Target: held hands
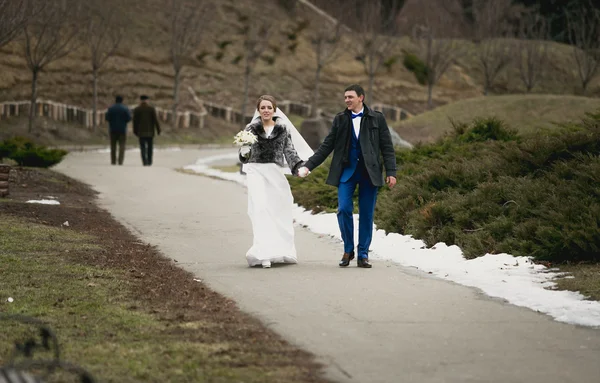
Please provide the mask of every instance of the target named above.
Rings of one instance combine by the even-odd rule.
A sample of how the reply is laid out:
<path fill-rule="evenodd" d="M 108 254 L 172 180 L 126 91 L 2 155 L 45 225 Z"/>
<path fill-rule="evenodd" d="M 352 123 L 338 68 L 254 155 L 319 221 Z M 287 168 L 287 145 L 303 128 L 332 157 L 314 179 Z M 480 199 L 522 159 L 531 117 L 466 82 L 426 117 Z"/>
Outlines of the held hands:
<path fill-rule="evenodd" d="M 300 167 L 298 170 L 298 176 L 302 178 L 306 177 L 306 176 L 311 173 L 307 167 Z"/>
<path fill-rule="evenodd" d="M 387 176 L 389 177 L 386 177 L 386 183 L 390 189 L 394 187 L 396 183 L 396 177 L 391 176 Z"/>
<path fill-rule="evenodd" d="M 249 145 L 245 145 L 240 148 L 240 152 L 241 156 L 246 157 L 248 157 L 249 154 L 251 149 Z"/>

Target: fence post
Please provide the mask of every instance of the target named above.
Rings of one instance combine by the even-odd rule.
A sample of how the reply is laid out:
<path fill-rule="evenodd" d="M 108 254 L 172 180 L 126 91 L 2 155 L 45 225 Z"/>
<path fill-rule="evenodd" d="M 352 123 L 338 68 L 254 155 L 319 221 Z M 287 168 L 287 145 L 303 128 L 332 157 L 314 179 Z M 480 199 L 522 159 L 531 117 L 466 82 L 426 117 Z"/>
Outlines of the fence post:
<path fill-rule="evenodd" d="M 0 197 L 4 197 L 8 195 L 9 195 L 9 182 L 11 166 L 4 164 L 0 164 Z"/>
<path fill-rule="evenodd" d="M 188 128 L 192 126 L 197 126 L 202 130 L 205 126 L 206 116 L 210 115 L 235 124 L 241 123 L 245 124 L 253 115 L 243 116 L 231 106 L 218 105 L 208 102 L 202 102 L 201 105 L 203 110 L 199 113 L 189 111 L 179 112 L 171 119 L 171 110 L 156 107 L 157 113 L 160 120 L 166 122 L 173 122 L 173 128 Z M 93 125 L 94 110 L 82 109 L 75 106 L 40 99 L 36 102 L 35 109 L 36 116 L 45 116 L 56 121 L 76 123 L 89 128 Z M 15 116 L 28 115 L 31 105 L 29 101 L 15 101 L 11 102 L 0 103 L 0 120 Z M 284 100 L 279 103 L 279 108 L 287 114 L 296 114 L 307 117 L 312 115 L 312 106 L 308 104 L 298 103 L 288 100 Z M 383 112 L 384 110 L 389 114 L 389 118 L 397 121 L 411 118 L 410 114 L 400 107 L 378 103 L 373 103 L 373 109 Z M 97 111 L 96 117 L 99 125 L 105 124 L 104 117 L 106 110 Z M 322 114 L 321 110 L 317 107 L 317 113 Z M 195 115 L 193 120 L 191 114 Z M 129 108 L 133 110 L 134 106 Z"/>

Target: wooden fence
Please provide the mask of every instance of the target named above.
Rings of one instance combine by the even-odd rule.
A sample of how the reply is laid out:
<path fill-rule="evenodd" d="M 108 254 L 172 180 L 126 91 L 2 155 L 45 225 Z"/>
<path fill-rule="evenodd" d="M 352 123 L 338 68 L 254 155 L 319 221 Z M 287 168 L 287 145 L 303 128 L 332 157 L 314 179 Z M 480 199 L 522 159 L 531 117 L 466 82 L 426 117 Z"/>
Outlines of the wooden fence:
<path fill-rule="evenodd" d="M 200 112 L 183 111 L 177 113 L 177 118 L 175 126 L 179 129 L 197 128 L 202 129 L 205 123 L 204 118 L 208 115 L 233 123 L 243 125 L 250 121 L 252 114 L 243 118 L 240 112 L 235 110 L 231 107 L 204 102 L 204 111 Z M 47 100 L 39 100 L 36 104 L 36 115 L 46 117 L 53 120 L 79 124 L 89 128 L 93 126 L 93 110 Z M 28 116 L 30 105 L 29 101 L 0 102 L 0 120 L 16 116 Z M 292 114 L 307 117 L 311 116 L 311 106 L 307 104 L 285 100 L 277 104 L 288 115 Z M 410 114 L 401 108 L 383 104 L 374 104 L 373 108 L 384 113 L 387 119 L 391 121 L 397 121 L 409 118 Z M 156 107 L 159 119 L 164 122 L 172 122 L 172 110 Z M 97 111 L 97 122 L 100 127 L 106 123 L 104 117 L 106 109 Z"/>

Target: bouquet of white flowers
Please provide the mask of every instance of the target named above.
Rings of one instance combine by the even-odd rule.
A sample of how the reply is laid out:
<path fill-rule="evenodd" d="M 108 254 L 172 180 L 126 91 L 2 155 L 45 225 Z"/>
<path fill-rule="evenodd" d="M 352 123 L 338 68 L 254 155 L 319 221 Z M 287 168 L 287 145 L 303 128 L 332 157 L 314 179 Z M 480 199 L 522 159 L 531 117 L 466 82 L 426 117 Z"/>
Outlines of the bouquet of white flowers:
<path fill-rule="evenodd" d="M 257 137 L 252 132 L 244 130 L 242 130 L 235 135 L 233 143 L 238 146 L 242 146 L 251 145 L 257 141 Z"/>

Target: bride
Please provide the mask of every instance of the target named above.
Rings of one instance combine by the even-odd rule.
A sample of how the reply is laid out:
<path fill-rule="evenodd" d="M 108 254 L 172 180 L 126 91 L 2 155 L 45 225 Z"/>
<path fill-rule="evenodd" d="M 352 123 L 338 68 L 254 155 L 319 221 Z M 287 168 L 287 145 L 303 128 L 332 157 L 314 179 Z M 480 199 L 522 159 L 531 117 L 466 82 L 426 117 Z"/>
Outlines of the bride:
<path fill-rule="evenodd" d="M 244 129 L 256 135 L 257 141 L 250 145 L 240 147 L 239 158 L 243 164 L 243 169 L 247 176 L 248 204 L 248 214 L 251 220 L 253 232 L 253 245 L 245 254 L 250 267 L 260 265 L 264 268 L 270 268 L 272 263 L 297 263 L 292 212 L 293 200 L 289 184 L 284 174 L 297 174 L 297 171 L 314 152 L 282 111 L 277 108 L 275 97 L 264 95 L 257 100 L 257 109 L 251 122 Z M 289 171 L 284 170 L 285 163 L 289 167 Z"/>

